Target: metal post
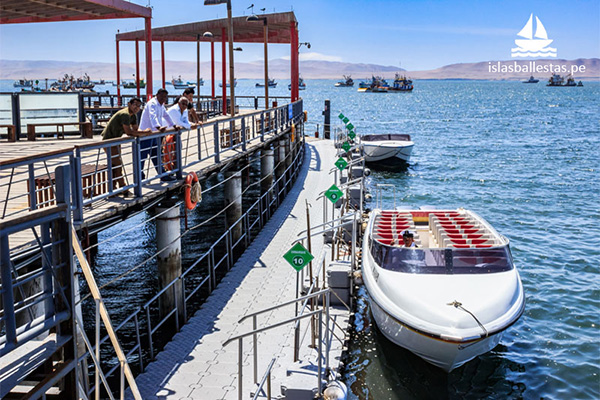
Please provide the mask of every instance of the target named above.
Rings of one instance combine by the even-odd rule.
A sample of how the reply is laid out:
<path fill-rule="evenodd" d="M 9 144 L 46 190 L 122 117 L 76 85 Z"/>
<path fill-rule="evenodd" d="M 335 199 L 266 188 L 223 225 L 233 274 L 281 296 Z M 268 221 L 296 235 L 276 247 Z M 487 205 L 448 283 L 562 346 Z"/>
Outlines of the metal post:
<path fill-rule="evenodd" d="M 221 44 L 222 48 L 222 87 L 223 115 L 227 115 L 227 105 L 226 82 L 226 54 L 225 39 L 226 37 L 225 28 L 222 28 L 222 40 Z"/>
<path fill-rule="evenodd" d="M 225 215 L 226 215 L 226 226 L 232 230 L 232 246 L 242 235 L 242 225 L 241 221 L 235 225 L 235 223 L 242 215 L 242 178 L 241 171 L 226 171 L 224 175 L 226 180 L 224 187 L 224 203 L 227 208 Z"/>
<path fill-rule="evenodd" d="M 227 0 L 228 27 L 229 54 L 230 95 L 231 106 L 231 110 L 230 114 L 232 117 L 235 116 L 235 88 L 234 65 L 233 37 L 234 35 L 233 28 L 232 13 L 231 0 Z"/>
<path fill-rule="evenodd" d="M 139 42 L 136 38 L 135 43 L 135 47 L 136 67 L 136 75 L 135 80 L 136 78 L 136 84 L 137 96 L 139 99 L 140 95 L 140 75 L 139 54 Z"/>
<path fill-rule="evenodd" d="M 96 308 L 95 321 L 95 354 L 96 360 L 100 361 L 100 299 L 96 298 L 95 301 Z M 95 371 L 95 399 L 98 400 L 100 399 L 100 383 L 99 366 L 96 366 Z"/>
<path fill-rule="evenodd" d="M 165 46 L 164 41 L 161 41 L 161 60 L 162 80 L 162 87 L 165 88 L 166 86 L 166 79 L 165 60 Z"/>
<path fill-rule="evenodd" d="M 2 302 L 4 310 L 4 321 L 6 341 L 6 347 L 16 345 L 16 324 L 14 308 L 14 304 L 10 254 L 9 241 L 8 235 L 2 235 L 0 238 L 0 266 L 2 282 Z"/>
<path fill-rule="evenodd" d="M 157 214 L 162 214 L 157 218 L 156 227 L 156 233 L 157 247 L 160 252 L 157 257 L 158 278 L 159 284 L 159 291 L 181 276 L 182 271 L 181 256 L 180 223 L 180 212 L 179 207 L 175 207 L 173 203 L 169 202 L 164 202 L 156 210 Z M 170 313 L 174 308 L 178 308 L 178 318 L 183 320 L 183 306 L 181 288 L 179 285 L 172 285 L 173 290 L 168 290 L 162 294 L 159 300 L 159 304 L 161 319 Z"/>
<path fill-rule="evenodd" d="M 243 361 L 243 339 L 241 338 L 239 339 L 238 358 L 238 399 L 241 400 L 243 399 L 243 388 L 242 390 L 243 382 L 242 377 Z"/>
<path fill-rule="evenodd" d="M 253 335 L 253 347 L 254 375 L 254 383 L 258 385 L 258 371 L 257 362 L 258 357 L 257 350 L 257 335 L 255 332 Z M 257 316 L 253 314 L 253 330 L 255 331 L 257 328 Z"/>
<path fill-rule="evenodd" d="M 144 19 L 145 21 L 145 46 L 146 68 L 146 99 L 147 101 L 151 99 L 153 91 L 153 85 L 152 62 L 152 36 L 151 19 L 152 18 L 148 17 Z"/>
<path fill-rule="evenodd" d="M 269 102 L 268 67 L 268 28 L 267 19 L 265 16 L 263 20 L 264 46 L 264 77 L 265 83 L 264 81 L 265 87 L 265 110 L 269 108 Z"/>
<path fill-rule="evenodd" d="M 196 92 L 197 98 L 197 107 L 199 110 L 200 104 L 200 34 L 198 34 L 197 37 L 197 59 L 196 80 L 197 84 L 196 86 L 197 94 Z"/>
<path fill-rule="evenodd" d="M 214 42 L 212 38 L 211 39 L 211 99 L 215 99 L 215 72 L 214 53 Z"/>
<path fill-rule="evenodd" d="M 325 309 L 326 313 L 326 338 L 327 342 L 326 347 L 326 371 L 329 371 L 329 359 L 330 343 L 332 339 L 330 337 L 330 331 L 329 327 L 330 321 L 329 317 L 330 297 L 331 291 L 326 292 L 326 299 L 325 297 L 326 303 Z"/>
<path fill-rule="evenodd" d="M 219 145 L 220 147 L 219 138 L 218 122 L 215 122 L 214 127 L 213 142 L 214 140 L 214 153 L 215 163 L 219 163 L 220 161 L 220 152 Z"/>
<path fill-rule="evenodd" d="M 120 65 L 120 59 L 119 42 L 120 41 L 116 40 L 116 68 L 117 90 L 117 102 L 118 106 L 121 106 L 122 102 L 121 97 L 121 86 Z"/>
<path fill-rule="evenodd" d="M 321 311 L 319 314 L 319 325 L 318 329 L 319 333 L 318 352 L 318 394 L 319 398 L 321 397 L 322 393 L 322 389 L 321 385 L 322 381 L 322 341 L 323 340 L 322 335 L 322 317 L 323 313 Z"/>
<path fill-rule="evenodd" d="M 323 113 L 324 117 L 324 129 L 323 133 L 324 139 L 330 139 L 331 137 L 330 113 L 330 100 L 326 99 L 328 100 L 325 100 L 325 104 Z"/>

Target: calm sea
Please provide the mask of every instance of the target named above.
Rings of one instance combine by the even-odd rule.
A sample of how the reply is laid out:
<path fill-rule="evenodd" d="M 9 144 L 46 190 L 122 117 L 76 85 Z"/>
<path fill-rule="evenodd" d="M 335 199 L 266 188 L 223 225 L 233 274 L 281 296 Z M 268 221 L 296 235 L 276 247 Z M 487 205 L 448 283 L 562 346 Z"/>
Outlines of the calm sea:
<path fill-rule="evenodd" d="M 311 120 L 320 122 L 324 98 L 331 99 L 333 119 L 342 111 L 361 133 L 409 133 L 415 142 L 410 167 L 403 173 L 373 172 L 369 183 L 391 183 L 396 185 L 398 204 L 414 206 L 430 205 L 468 208 L 480 214 L 511 241 L 511 248 L 524 285 L 527 301 L 525 314 L 506 334 L 497 348 L 449 374 L 444 373 L 389 342 L 372 324 L 364 289 L 361 294 L 345 377 L 355 399 L 523 398 L 568 399 L 600 398 L 600 333 L 599 329 L 600 205 L 600 83 L 585 82 L 583 87 L 546 87 L 543 79 L 538 85 L 513 82 L 441 81 L 416 81 L 414 93 L 357 93 L 355 88 L 333 88 L 331 81 L 311 81 L 304 95 Z M 393 207 L 392 192 L 387 195 L 387 206 Z"/>
<path fill-rule="evenodd" d="M 331 100 L 333 122 L 340 111 L 350 118 L 359 133 L 406 133 L 412 135 L 415 145 L 409 170 L 399 173 L 373 171 L 368 184 L 392 183 L 396 186 L 398 204 L 414 206 L 430 205 L 468 208 L 483 216 L 502 234 L 508 237 L 525 289 L 527 300 L 525 314 L 505 335 L 500 345 L 492 351 L 447 374 L 387 341 L 371 323 L 366 292 L 362 290 L 344 378 L 351 390 L 353 399 L 461 399 L 465 398 L 600 399 L 600 336 L 599 325 L 600 207 L 598 197 L 600 190 L 600 83 L 584 82 L 584 87 L 546 87 L 543 78 L 541 83 L 457 81 L 416 81 L 414 93 L 357 93 L 356 88 L 333 88 L 334 81 L 308 80 L 306 91 L 301 91 L 309 117 L 308 133 L 323 123 L 322 113 L 325 98 Z M 100 281 L 108 282 L 123 271 L 115 261 L 127 257 L 133 266 L 155 251 L 153 224 L 126 234 L 111 247 L 102 247 L 95 261 Z M 105 290 L 121 300 L 111 306 L 117 313 L 131 311 L 131 304 L 139 304 L 139 293 L 155 291 L 155 274 L 148 264 L 132 273 L 128 284 L 109 285 Z M 210 240 L 199 237 L 184 240 L 185 263 L 192 263 L 194 254 L 209 246 Z M 222 208 L 222 199 L 206 196 L 205 209 L 190 216 L 190 225 L 204 220 L 211 210 Z M 143 214 L 102 233 L 99 240 L 105 239 L 149 217 Z M 255 81 L 240 79 L 236 93 L 240 95 L 260 95 L 262 90 L 253 88 Z M 270 91 L 271 95 L 288 96 L 287 81 L 280 81 L 279 87 Z M 259 174 L 254 164 L 248 179 L 254 182 Z M 392 192 L 383 199 L 386 206 L 393 207 Z M 12 90 L 10 82 L 2 81 L 0 91 Z M 223 221 L 215 221 L 210 228 L 222 227 Z M 97 89 L 115 91 L 111 85 Z M 133 285 L 140 291 L 121 289 Z M 209 94 L 209 87 L 204 86 L 201 94 Z M 215 176 L 209 186 L 222 178 Z"/>

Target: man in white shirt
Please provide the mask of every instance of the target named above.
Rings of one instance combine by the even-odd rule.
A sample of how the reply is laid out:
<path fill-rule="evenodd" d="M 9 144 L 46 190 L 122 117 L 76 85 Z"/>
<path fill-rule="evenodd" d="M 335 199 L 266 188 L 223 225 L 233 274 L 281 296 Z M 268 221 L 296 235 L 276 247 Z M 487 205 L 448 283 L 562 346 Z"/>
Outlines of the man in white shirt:
<path fill-rule="evenodd" d="M 188 106 L 189 102 L 187 98 L 180 96 L 178 103 L 173 105 L 167 109 L 168 114 L 175 125 L 177 125 L 186 129 L 190 129 L 192 126 L 189 121 L 188 114 Z"/>
<path fill-rule="evenodd" d="M 173 121 L 167 112 L 164 106 L 168 97 L 168 93 L 166 89 L 160 88 L 155 97 L 149 101 L 147 103 L 143 110 L 139 129 L 146 132 L 164 132 L 168 126 L 178 127 Z M 162 167 L 158 158 L 158 146 L 162 144 L 160 139 L 154 138 L 140 141 L 142 178 L 145 179 L 144 169 L 145 159 L 149 156 L 159 175 L 162 171 Z M 176 179 L 171 176 L 166 176 L 160 179 L 163 181 L 172 181 Z M 163 121 L 166 122 L 167 125 L 163 125 Z"/>

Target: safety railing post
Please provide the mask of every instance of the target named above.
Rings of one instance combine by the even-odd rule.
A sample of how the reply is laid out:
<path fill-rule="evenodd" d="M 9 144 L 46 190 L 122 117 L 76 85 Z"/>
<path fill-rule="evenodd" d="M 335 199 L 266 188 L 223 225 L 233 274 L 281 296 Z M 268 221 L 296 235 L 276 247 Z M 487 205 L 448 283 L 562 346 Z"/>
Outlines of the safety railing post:
<path fill-rule="evenodd" d="M 213 248 L 211 248 L 208 259 L 208 265 L 207 263 L 208 271 L 207 269 L 208 277 L 208 282 L 209 294 L 212 293 L 213 285 L 212 278 L 212 274 L 214 262 L 214 253 Z"/>
<path fill-rule="evenodd" d="M 182 172 L 183 174 L 183 169 L 184 167 L 182 161 L 182 131 L 179 131 L 175 133 L 176 145 L 176 178 L 180 181 L 183 177 Z"/>
<path fill-rule="evenodd" d="M 140 366 L 140 371 L 144 372 L 144 366 L 142 352 L 142 348 L 140 332 L 138 315 L 136 311 L 136 313 L 134 316 L 134 323 L 136 332 L 136 336 L 138 349 L 138 354 Z"/>
<path fill-rule="evenodd" d="M 95 354 L 96 360 L 100 361 L 100 299 L 95 299 L 95 304 L 96 308 L 95 313 Z M 95 369 L 95 399 L 98 400 L 100 399 L 100 365 L 98 364 Z"/>
<path fill-rule="evenodd" d="M 142 198 L 142 177 L 141 162 L 140 145 L 141 141 L 139 137 L 136 137 L 132 144 L 133 163 L 134 187 L 134 193 L 136 198 Z"/>
<path fill-rule="evenodd" d="M 13 292 L 13 288 L 11 272 L 11 264 L 9 242 L 8 235 L 2 235 L 0 238 L 0 258 L 1 262 L 0 267 L 0 276 L 2 280 L 2 299 L 4 315 L 4 326 L 6 341 L 6 345 L 4 346 L 16 345 L 16 324 Z"/>
<path fill-rule="evenodd" d="M 329 371 L 329 362 L 330 344 L 331 340 L 330 336 L 332 336 L 332 332 L 329 327 L 330 321 L 329 306 L 330 308 L 330 298 L 331 290 L 329 290 L 326 294 L 325 300 L 326 300 L 325 310 L 326 314 L 326 335 L 325 333 L 326 341 L 326 371 Z"/>
<path fill-rule="evenodd" d="M 261 142 L 264 142 L 265 128 L 265 112 L 262 112 L 261 115 L 260 124 L 260 128 Z"/>
<path fill-rule="evenodd" d="M 246 151 L 247 140 L 246 129 L 245 130 L 246 126 L 245 118 L 243 116 L 241 119 L 241 125 L 242 145 L 242 151 Z"/>
<path fill-rule="evenodd" d="M 124 366 L 124 362 L 122 360 L 120 363 L 120 400 L 124 400 L 125 388 Z"/>
<path fill-rule="evenodd" d="M 154 359 L 154 352 L 152 336 L 152 328 L 151 323 L 149 306 L 146 307 L 147 326 L 149 345 L 151 361 L 152 360 Z"/>
<path fill-rule="evenodd" d="M 220 161 L 220 152 L 219 148 L 220 144 L 219 141 L 219 137 L 218 122 L 215 122 L 214 127 L 214 134 L 213 138 L 214 142 L 214 153 L 215 163 L 219 163 Z"/>
<path fill-rule="evenodd" d="M 239 339 L 238 358 L 238 399 L 241 400 L 243 399 L 243 388 L 242 390 L 243 382 L 242 378 L 243 358 L 243 339 L 241 338 Z"/>
<path fill-rule="evenodd" d="M 112 155 L 112 149 L 110 146 L 106 148 L 107 150 L 106 155 L 107 153 L 107 161 L 108 191 L 109 193 L 113 193 L 113 170 L 112 166 L 113 162 Z M 95 188 L 92 187 L 92 188 L 87 189 L 90 190 L 92 194 L 93 193 Z M 102 151 L 99 148 L 98 151 Z"/>
<path fill-rule="evenodd" d="M 72 197 L 74 200 L 74 204 L 73 221 L 75 225 L 83 223 L 83 187 L 81 163 L 81 150 L 76 148 L 75 156 L 72 160 L 72 170 L 73 184 L 72 186 L 74 191 Z"/>
<path fill-rule="evenodd" d="M 322 389 L 321 385 L 322 381 L 322 339 L 323 341 L 322 332 L 322 310 L 319 314 L 319 327 L 318 331 L 319 331 L 318 354 L 318 394 L 319 398 L 321 398 L 322 393 Z"/>
<path fill-rule="evenodd" d="M 258 384 L 258 353 L 257 346 L 258 344 L 257 339 L 257 335 L 255 332 L 253 335 L 253 350 L 254 372 L 254 380 L 255 384 Z M 253 314 L 253 330 L 257 330 L 257 316 Z"/>

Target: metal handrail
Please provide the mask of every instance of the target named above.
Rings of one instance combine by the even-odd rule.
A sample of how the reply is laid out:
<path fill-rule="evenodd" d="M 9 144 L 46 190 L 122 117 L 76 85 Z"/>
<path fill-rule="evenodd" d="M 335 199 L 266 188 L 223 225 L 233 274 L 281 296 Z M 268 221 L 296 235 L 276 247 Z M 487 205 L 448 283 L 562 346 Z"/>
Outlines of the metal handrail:
<path fill-rule="evenodd" d="M 252 400 L 257 400 L 260 393 L 265 383 L 266 380 L 267 384 L 267 400 L 271 400 L 271 371 L 277 358 L 273 358 L 269 364 L 261 381 L 257 388 Z"/>
<path fill-rule="evenodd" d="M 303 296 L 268 308 L 260 310 L 260 311 L 249 314 L 246 315 L 239 320 L 238 323 L 242 322 L 248 318 L 252 317 L 257 316 L 266 312 L 272 311 L 279 308 L 292 304 L 321 295 L 327 293 L 330 289 L 324 289 L 324 290 Z"/>

